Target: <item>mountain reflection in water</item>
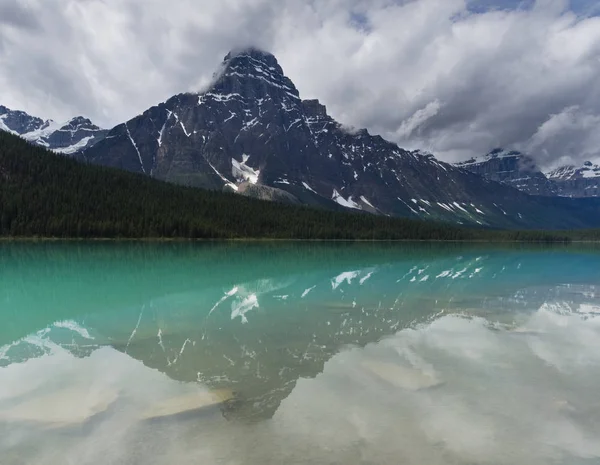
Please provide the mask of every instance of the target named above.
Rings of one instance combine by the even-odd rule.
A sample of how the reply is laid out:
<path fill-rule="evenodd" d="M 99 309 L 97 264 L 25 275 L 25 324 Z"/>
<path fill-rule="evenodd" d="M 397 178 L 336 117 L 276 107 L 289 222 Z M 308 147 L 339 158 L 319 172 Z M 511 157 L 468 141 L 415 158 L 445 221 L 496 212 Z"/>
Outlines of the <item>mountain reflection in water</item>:
<path fill-rule="evenodd" d="M 1 244 L 0 294 L 0 382 L 5 374 L 5 385 L 0 390 L 0 408 L 15 413 L 13 405 L 33 395 L 16 383 L 27 383 L 26 375 L 11 377 L 16 367 L 38 362 L 37 377 L 50 376 L 52 356 L 77 368 L 88 389 L 102 391 L 107 403 L 125 409 L 160 390 L 186 395 L 186 386 L 198 386 L 211 392 L 232 392 L 231 397 L 217 404 L 226 422 L 259 424 L 267 420 L 278 422 L 290 412 L 277 413 L 285 398 L 295 399 L 294 390 L 322 386 L 321 381 L 308 386 L 304 381 L 339 373 L 331 382 L 349 396 L 385 395 L 369 384 L 377 380 L 407 395 L 427 386 L 442 395 L 452 382 L 465 383 L 425 359 L 441 357 L 426 336 L 430 331 L 441 337 L 447 332 L 475 341 L 486 331 L 482 354 L 472 353 L 457 338 L 443 339 L 470 357 L 480 357 L 499 330 L 516 347 L 528 341 L 535 346 L 541 315 L 576 315 L 582 321 L 595 320 L 600 294 L 593 283 L 600 283 L 600 255 L 593 249 L 447 244 L 129 244 Z M 499 370 L 520 362 L 509 354 L 503 362 L 490 353 Z M 547 345 L 539 345 L 537 358 L 549 357 Z M 129 387 L 121 381 L 111 384 L 111 378 L 133 377 Z M 59 386 L 58 374 L 66 366 L 56 365 L 52 382 Z M 472 375 L 485 384 L 486 370 Z M 95 364 L 107 371 L 104 385 Z M 158 374 L 180 384 L 163 384 Z M 366 377 L 356 386 L 356 370 Z M 422 354 L 410 344 L 426 345 Z M 470 365 L 464 363 L 454 370 L 459 373 Z M 599 424 L 585 417 L 592 430 Z M 91 415 L 101 425 L 103 416 Z M 138 362 L 152 371 L 142 372 Z M 327 411 L 317 399 L 314 404 Z M 428 426 L 434 430 L 435 417 Z M 330 394 L 320 392 L 321 400 Z"/>

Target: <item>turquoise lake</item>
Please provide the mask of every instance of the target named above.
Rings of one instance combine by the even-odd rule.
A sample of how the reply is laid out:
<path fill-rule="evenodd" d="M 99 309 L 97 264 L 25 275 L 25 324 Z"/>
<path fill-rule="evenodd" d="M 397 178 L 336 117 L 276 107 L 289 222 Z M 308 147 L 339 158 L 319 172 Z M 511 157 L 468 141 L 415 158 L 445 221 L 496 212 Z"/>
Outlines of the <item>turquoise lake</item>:
<path fill-rule="evenodd" d="M 471 244 L 221 243 L 4 242 L 0 244 L 0 461 L 1 465 L 334 464 L 528 464 L 600 464 L 600 248 L 585 245 L 549 246 Z"/>

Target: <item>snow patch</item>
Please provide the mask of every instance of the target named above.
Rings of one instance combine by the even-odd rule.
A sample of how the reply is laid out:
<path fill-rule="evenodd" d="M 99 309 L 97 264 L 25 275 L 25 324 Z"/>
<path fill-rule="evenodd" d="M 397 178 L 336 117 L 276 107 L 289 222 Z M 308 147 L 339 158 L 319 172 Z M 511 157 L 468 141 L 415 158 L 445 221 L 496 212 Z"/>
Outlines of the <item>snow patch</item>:
<path fill-rule="evenodd" d="M 298 118 L 290 124 L 287 128 L 285 126 L 284 128 L 284 132 L 288 133 L 290 129 L 295 125 L 303 121 L 301 120 L 303 119 Z"/>
<path fill-rule="evenodd" d="M 237 188 L 239 187 L 230 181 L 224 176 L 209 162 L 208 163 L 209 165 L 221 179 L 225 182 L 227 186 L 231 187 L 233 190 L 237 192 L 239 188 Z"/>
<path fill-rule="evenodd" d="M 7 115 L 3 115 L 1 116 L 0 117 L 0 130 L 7 132 L 8 132 L 15 135 L 19 135 L 20 134 L 11 129 L 4 123 L 4 119 L 5 119 Z"/>
<path fill-rule="evenodd" d="M 340 205 L 344 206 L 344 207 L 356 209 L 360 210 L 361 208 L 357 203 L 352 200 L 352 196 L 348 197 L 348 199 L 346 199 L 335 189 L 334 188 L 332 196 L 332 200 L 333 200 Z"/>
<path fill-rule="evenodd" d="M 360 198 L 364 203 L 373 208 L 376 209 L 376 207 L 369 202 L 364 196 L 360 196 Z"/>
<path fill-rule="evenodd" d="M 181 127 L 183 131 L 186 136 L 187 137 L 189 138 L 191 134 L 187 132 L 187 131 L 182 121 L 179 121 Z"/>
<path fill-rule="evenodd" d="M 409 208 L 412 212 L 418 216 L 420 216 L 419 212 L 418 212 L 415 210 L 406 202 L 399 197 L 396 198 Z"/>
<path fill-rule="evenodd" d="M 247 163 L 249 156 L 244 154 L 242 157 L 242 162 L 237 161 L 235 158 L 232 158 L 232 175 L 239 181 L 247 181 L 253 184 L 257 184 L 260 174 L 260 170 L 256 170 L 247 165 Z"/>
<path fill-rule="evenodd" d="M 224 122 L 225 123 L 229 121 L 235 117 L 237 115 L 234 112 L 230 111 L 230 116 L 222 122 Z"/>
<path fill-rule="evenodd" d="M 143 173 L 146 174 L 146 171 L 144 167 L 139 149 L 133 138 L 127 125 L 125 122 L 125 126 L 127 134 L 133 146 L 136 151 Z"/>
<path fill-rule="evenodd" d="M 51 136 L 50 135 L 62 128 L 65 124 L 56 123 L 52 120 L 47 120 L 41 128 L 28 133 L 23 134 L 22 137 L 26 140 L 30 142 L 35 142 L 41 145 L 48 147 L 48 143 L 41 139 Z"/>
<path fill-rule="evenodd" d="M 302 182 L 303 187 L 312 192 L 316 194 L 318 193 L 306 183 L 304 182 Z"/>
<path fill-rule="evenodd" d="M 85 148 L 92 139 L 94 139 L 94 136 L 89 136 L 83 138 L 77 143 L 67 147 L 60 148 L 54 149 L 55 152 L 60 153 L 67 155 L 73 154 Z"/>
<path fill-rule="evenodd" d="M 453 205 L 457 208 L 466 213 L 468 213 L 468 211 L 461 206 L 461 205 L 456 202 L 453 202 Z"/>
<path fill-rule="evenodd" d="M 244 126 L 241 130 L 243 131 L 248 130 L 259 123 L 259 122 L 258 118 L 253 118 L 253 119 L 247 122 L 245 122 Z"/>
<path fill-rule="evenodd" d="M 450 206 L 447 205 L 443 203 L 437 202 L 439 206 L 452 213 L 455 213 Z"/>
<path fill-rule="evenodd" d="M 160 147 L 162 146 L 162 140 L 166 126 L 172 115 L 172 112 L 168 110 L 167 111 L 168 115 L 162 127 L 157 140 L 159 148 Z"/>
<path fill-rule="evenodd" d="M 218 94 L 210 92 L 199 96 L 198 105 L 202 105 L 207 97 L 209 97 L 218 102 L 227 102 L 233 99 L 243 100 L 243 98 L 240 94 L 236 93 L 226 94 Z"/>

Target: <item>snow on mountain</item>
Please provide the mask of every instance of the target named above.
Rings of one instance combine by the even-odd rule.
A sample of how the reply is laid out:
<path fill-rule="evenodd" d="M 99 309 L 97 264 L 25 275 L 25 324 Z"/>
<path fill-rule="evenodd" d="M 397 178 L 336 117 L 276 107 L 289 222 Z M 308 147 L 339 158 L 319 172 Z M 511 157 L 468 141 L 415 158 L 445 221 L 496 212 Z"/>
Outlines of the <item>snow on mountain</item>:
<path fill-rule="evenodd" d="M 506 150 L 502 148 L 496 148 L 487 154 L 478 157 L 474 157 L 466 161 L 460 162 L 456 164 L 459 166 L 463 166 L 463 167 L 482 164 L 487 163 L 492 160 L 499 160 L 509 158 L 519 159 L 524 156 L 522 153 L 517 151 L 511 150 Z"/>
<path fill-rule="evenodd" d="M 232 158 L 232 174 L 238 182 L 242 182 L 247 181 L 253 184 L 257 184 L 260 174 L 260 170 L 256 170 L 252 168 L 245 163 L 249 160 L 249 156 L 244 154 L 242 157 L 242 161 L 238 162 L 235 158 Z"/>
<path fill-rule="evenodd" d="M 593 179 L 600 178 L 600 165 L 592 163 L 591 161 L 586 161 L 582 166 L 578 167 L 571 165 L 560 167 L 547 173 L 547 178 L 560 181 L 566 181 L 584 178 L 587 179 Z"/>
<path fill-rule="evenodd" d="M 24 112 L 11 110 L 4 106 L 0 105 L 0 129 L 17 135 L 21 135 L 28 132 L 32 132 L 40 129 L 45 123 L 42 119 L 29 115 Z"/>
<path fill-rule="evenodd" d="M 455 164 L 457 166 L 468 170 L 493 181 L 501 182 L 515 188 L 532 195 L 539 195 L 550 196 L 557 195 L 556 186 L 551 182 L 547 178 L 539 169 L 532 158 L 518 151 L 496 148 L 486 155 Z"/>
<path fill-rule="evenodd" d="M 84 117 L 76 117 L 64 123 L 58 123 L 52 120 L 43 120 L 21 111 L 12 110 L 0 105 L 0 130 L 6 131 L 22 137 L 29 142 L 39 145 L 59 153 L 72 155 L 90 147 L 104 138 L 108 131 L 100 128 Z"/>
<path fill-rule="evenodd" d="M 4 121 L 3 115 L 1 116 L 0 117 L 0 130 L 11 133 L 17 135 L 18 135 L 18 133 L 7 126 L 5 122 Z"/>
<path fill-rule="evenodd" d="M 488 154 L 462 162 L 456 165 L 494 181 L 501 182 L 533 195 L 573 197 L 600 197 L 600 166 L 588 161 L 580 167 L 569 165 L 561 167 L 546 173 L 541 172 L 532 158 L 517 151 L 509 151 L 501 149 L 496 149 Z"/>
<path fill-rule="evenodd" d="M 47 120 L 38 128 L 32 131 L 19 134 L 22 136 L 22 137 L 30 142 L 43 146 L 50 149 L 50 145 L 47 140 L 52 136 L 52 134 L 61 129 L 62 125 L 51 120 Z"/>
<path fill-rule="evenodd" d="M 557 186 L 559 195 L 570 197 L 600 197 L 600 165 L 587 161 L 582 166 L 578 167 L 571 165 L 560 167 L 547 173 L 547 177 Z"/>

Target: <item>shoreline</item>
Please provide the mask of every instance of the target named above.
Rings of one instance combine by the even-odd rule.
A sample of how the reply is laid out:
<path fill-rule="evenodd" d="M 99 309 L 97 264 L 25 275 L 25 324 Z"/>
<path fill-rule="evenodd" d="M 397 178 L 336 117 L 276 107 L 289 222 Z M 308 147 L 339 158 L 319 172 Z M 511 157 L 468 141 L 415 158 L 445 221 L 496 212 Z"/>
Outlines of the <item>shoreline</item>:
<path fill-rule="evenodd" d="M 195 238 L 141 237 L 137 238 L 71 237 L 60 238 L 54 237 L 33 237 L 23 236 L 21 237 L 0 237 L 0 243 L 17 242 L 120 242 L 124 243 L 131 242 L 166 243 L 170 242 L 187 243 L 205 243 L 212 242 L 225 243 L 230 242 L 234 243 L 245 242 L 276 242 L 337 243 L 409 243 L 413 242 L 426 243 L 434 243 L 495 244 L 551 244 L 555 245 L 560 244 L 564 245 L 575 244 L 600 244 L 600 240 L 528 240 L 477 239 L 461 240 L 421 239 L 315 239 L 277 238 Z"/>

